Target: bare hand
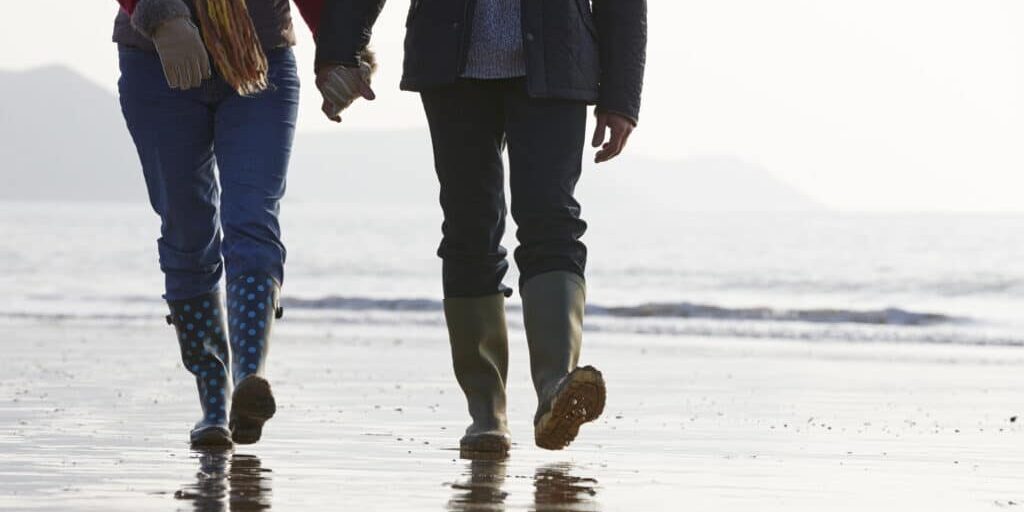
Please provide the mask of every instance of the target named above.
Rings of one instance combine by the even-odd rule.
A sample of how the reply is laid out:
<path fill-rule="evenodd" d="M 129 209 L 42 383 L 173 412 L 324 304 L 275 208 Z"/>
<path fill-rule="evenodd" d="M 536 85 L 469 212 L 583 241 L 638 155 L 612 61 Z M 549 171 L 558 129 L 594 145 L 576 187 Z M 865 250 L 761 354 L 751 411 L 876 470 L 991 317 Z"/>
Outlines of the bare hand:
<path fill-rule="evenodd" d="M 592 144 L 594 148 L 601 148 L 595 155 L 595 163 L 602 163 L 617 157 L 624 149 L 631 134 L 635 127 L 633 121 L 626 117 L 616 113 L 599 111 L 596 116 L 597 123 L 593 137 Z M 606 135 L 610 129 L 610 140 Z"/>
<path fill-rule="evenodd" d="M 374 100 L 376 96 L 370 85 L 370 81 L 373 69 L 369 64 L 363 64 L 357 68 L 348 67 L 337 65 L 324 68 L 318 72 L 316 84 L 323 97 L 322 111 L 330 120 L 341 123 L 340 113 L 351 105 L 354 101 L 360 97 L 370 100 Z"/>

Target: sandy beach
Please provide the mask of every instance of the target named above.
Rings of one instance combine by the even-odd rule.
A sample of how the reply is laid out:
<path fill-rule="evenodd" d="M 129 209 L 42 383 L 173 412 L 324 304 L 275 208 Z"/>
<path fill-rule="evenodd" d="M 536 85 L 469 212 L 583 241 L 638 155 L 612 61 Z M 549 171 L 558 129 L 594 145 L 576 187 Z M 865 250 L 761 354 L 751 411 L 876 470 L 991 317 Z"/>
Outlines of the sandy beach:
<path fill-rule="evenodd" d="M 969 510 L 1020 506 L 1024 501 L 1019 479 L 1024 466 L 1021 412 L 1023 351 L 1016 348 L 732 340 L 588 333 L 583 360 L 601 367 L 610 382 L 607 413 L 564 452 L 545 452 L 533 446 L 530 420 L 536 403 L 529 383 L 523 332 L 514 330 L 509 410 L 516 443 L 508 461 L 464 461 L 455 449 L 466 420 L 461 396 L 451 376 L 446 338 L 439 322 L 416 326 L 337 326 L 282 322 L 268 370 L 281 406 L 260 444 L 237 448 L 232 454 L 189 451 L 186 434 L 196 414 L 194 390 L 169 333 L 157 320 L 111 327 L 110 322 L 2 320 L 9 348 L 0 369 L 0 510 L 290 510 L 338 509 L 377 510 Z"/>

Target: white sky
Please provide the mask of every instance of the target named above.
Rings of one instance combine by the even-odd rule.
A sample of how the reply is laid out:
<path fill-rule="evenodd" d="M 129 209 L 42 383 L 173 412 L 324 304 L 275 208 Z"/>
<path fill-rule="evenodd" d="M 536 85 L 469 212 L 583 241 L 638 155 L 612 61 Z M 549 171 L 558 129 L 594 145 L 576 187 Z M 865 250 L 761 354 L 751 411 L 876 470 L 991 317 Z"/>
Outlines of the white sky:
<path fill-rule="evenodd" d="M 650 0 L 650 44 L 646 92 L 641 124 L 630 149 L 634 153 L 669 159 L 711 154 L 735 156 L 758 164 L 827 205 L 840 210 L 893 211 L 1024 211 L 1024 1 L 1006 0 Z M 8 24 L 0 34 L 0 69 L 21 69 L 49 64 L 66 64 L 113 91 L 117 77 L 116 53 L 109 41 L 115 0 L 10 1 L 4 7 Z M 340 128 L 322 121 L 311 73 L 312 41 L 303 26 L 298 53 L 305 86 L 300 131 L 409 127 L 425 124 L 417 96 L 397 91 L 406 0 L 390 0 L 375 33 L 375 45 L 383 64 L 375 85 L 379 98 L 375 105 L 357 105 Z"/>

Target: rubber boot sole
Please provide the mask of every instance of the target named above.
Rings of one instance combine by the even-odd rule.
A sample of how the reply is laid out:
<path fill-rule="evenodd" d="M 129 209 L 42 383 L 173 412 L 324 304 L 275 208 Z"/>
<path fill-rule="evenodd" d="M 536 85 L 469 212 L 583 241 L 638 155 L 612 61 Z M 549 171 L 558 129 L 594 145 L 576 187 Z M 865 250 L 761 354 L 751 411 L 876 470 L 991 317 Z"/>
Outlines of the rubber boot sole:
<path fill-rule="evenodd" d="M 550 450 L 561 450 L 574 441 L 582 425 L 595 420 L 601 415 L 605 407 L 606 395 L 605 383 L 601 372 L 590 366 L 575 369 L 569 374 L 551 400 L 549 409 L 538 421 L 535 427 L 535 441 L 538 447 Z"/>
<path fill-rule="evenodd" d="M 190 444 L 192 448 L 229 448 L 233 446 L 232 436 L 230 430 L 217 426 L 211 426 L 193 430 L 190 434 Z"/>
<path fill-rule="evenodd" d="M 230 416 L 230 428 L 233 441 L 238 444 L 252 444 L 258 442 L 261 438 L 263 426 L 276 413 L 276 404 L 268 381 L 262 377 L 255 375 L 250 375 L 242 380 L 235 388 L 232 397 L 232 404 Z"/>
<path fill-rule="evenodd" d="M 511 447 L 511 442 L 508 435 L 494 434 L 465 435 L 460 441 L 460 457 L 464 459 L 501 459 L 507 457 Z"/>

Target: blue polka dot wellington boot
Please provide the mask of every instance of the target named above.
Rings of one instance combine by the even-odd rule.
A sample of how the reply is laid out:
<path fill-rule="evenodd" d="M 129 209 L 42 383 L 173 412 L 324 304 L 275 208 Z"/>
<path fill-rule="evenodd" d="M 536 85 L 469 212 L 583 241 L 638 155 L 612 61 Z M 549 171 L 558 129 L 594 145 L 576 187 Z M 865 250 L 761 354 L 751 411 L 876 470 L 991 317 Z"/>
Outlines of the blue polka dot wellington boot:
<path fill-rule="evenodd" d="M 215 292 L 185 300 L 168 301 L 170 312 L 166 321 L 175 327 L 180 347 L 183 364 L 196 378 L 203 417 L 191 431 L 190 440 L 193 447 L 230 447 L 232 443 L 226 411 L 228 380 L 228 354 L 227 329 L 219 293 Z"/>
<path fill-rule="evenodd" d="M 274 278 L 264 274 L 244 274 L 232 280 L 228 285 L 227 299 L 230 340 L 232 355 L 233 378 L 235 386 L 229 423 L 234 443 L 251 444 L 260 440 L 264 423 L 276 413 L 276 405 L 269 382 L 264 376 L 264 368 L 274 321 L 284 312 L 279 305 L 280 286 Z"/>

